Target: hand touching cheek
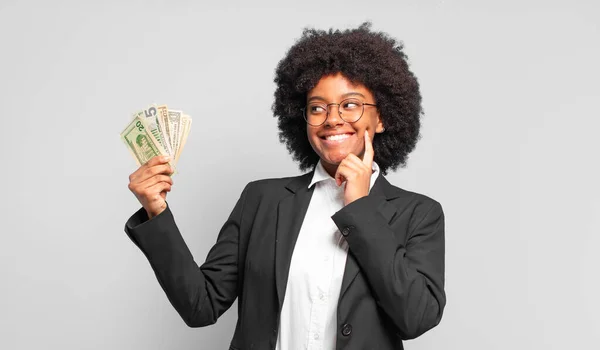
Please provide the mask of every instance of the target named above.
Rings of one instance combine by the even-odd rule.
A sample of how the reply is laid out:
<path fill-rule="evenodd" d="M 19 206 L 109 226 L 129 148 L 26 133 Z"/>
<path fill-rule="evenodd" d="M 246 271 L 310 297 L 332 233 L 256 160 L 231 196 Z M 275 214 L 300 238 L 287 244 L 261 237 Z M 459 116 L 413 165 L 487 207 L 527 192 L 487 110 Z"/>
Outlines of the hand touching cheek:
<path fill-rule="evenodd" d="M 357 156 L 351 153 L 339 164 L 335 177 L 336 183 L 339 187 L 343 182 L 346 182 L 344 193 L 344 205 L 347 205 L 356 200 L 369 194 L 370 185 L 370 181 L 372 173 L 372 167 L 374 152 L 368 131 L 365 130 L 364 134 L 365 152 L 362 160 Z"/>

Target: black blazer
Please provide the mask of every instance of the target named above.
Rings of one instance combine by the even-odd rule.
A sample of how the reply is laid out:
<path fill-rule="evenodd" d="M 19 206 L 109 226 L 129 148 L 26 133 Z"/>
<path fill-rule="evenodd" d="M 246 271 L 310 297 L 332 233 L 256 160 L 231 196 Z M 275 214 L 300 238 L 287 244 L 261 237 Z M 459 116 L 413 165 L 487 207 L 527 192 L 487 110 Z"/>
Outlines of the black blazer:
<path fill-rule="evenodd" d="M 143 208 L 134 214 L 125 224 L 125 231 L 146 256 L 169 300 L 189 327 L 200 327 L 212 324 L 238 298 L 238 319 L 230 349 L 275 349 L 278 332 L 279 318 L 284 296 L 293 249 L 315 186 L 308 188 L 313 172 L 297 177 L 256 181 L 247 185 L 202 266 L 196 264 L 177 227 L 169 208 L 149 221 Z M 403 349 L 402 340 L 414 338 L 439 324 L 446 301 L 444 290 L 444 217 L 441 205 L 433 199 L 394 187 L 380 174 L 368 195 L 349 204 L 331 217 L 347 240 L 349 248 L 337 310 L 337 349 Z"/>

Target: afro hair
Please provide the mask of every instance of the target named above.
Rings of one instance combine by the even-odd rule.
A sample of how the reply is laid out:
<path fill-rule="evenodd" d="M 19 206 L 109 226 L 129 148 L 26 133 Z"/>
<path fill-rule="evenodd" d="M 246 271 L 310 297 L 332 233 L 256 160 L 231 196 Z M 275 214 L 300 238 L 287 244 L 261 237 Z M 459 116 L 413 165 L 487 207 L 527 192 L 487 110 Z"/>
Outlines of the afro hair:
<path fill-rule="evenodd" d="M 403 51 L 403 45 L 383 32 L 371 31 L 371 23 L 365 22 L 358 28 L 341 31 L 330 29 L 328 31 L 305 28 L 302 37 L 291 47 L 276 68 L 274 81 L 276 84 L 275 99 L 271 109 L 278 120 L 279 138 L 303 171 L 312 169 L 319 159 L 309 142 L 306 132 L 306 125 L 302 110 L 306 103 L 307 93 L 314 88 L 322 77 L 339 73 L 354 83 L 363 84 L 372 92 L 385 129 L 384 133 L 376 134 L 373 139 L 374 157 L 384 175 L 389 169 L 396 170 L 399 166 L 404 167 L 409 153 L 413 150 L 420 136 L 421 97 L 417 80 L 409 68 L 406 55 Z"/>

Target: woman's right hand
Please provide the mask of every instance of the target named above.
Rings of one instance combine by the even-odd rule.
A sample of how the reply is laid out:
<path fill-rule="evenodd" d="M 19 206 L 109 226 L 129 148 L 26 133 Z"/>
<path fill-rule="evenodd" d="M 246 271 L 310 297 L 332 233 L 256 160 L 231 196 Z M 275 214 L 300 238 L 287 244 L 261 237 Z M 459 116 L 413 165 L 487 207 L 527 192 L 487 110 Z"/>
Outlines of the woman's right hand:
<path fill-rule="evenodd" d="M 145 164 L 141 166 L 129 176 L 129 188 L 147 212 L 149 218 L 156 216 L 166 209 L 166 195 L 171 189 L 173 182 L 171 176 L 173 170 L 169 164 L 170 157 L 166 156 L 155 156 Z"/>

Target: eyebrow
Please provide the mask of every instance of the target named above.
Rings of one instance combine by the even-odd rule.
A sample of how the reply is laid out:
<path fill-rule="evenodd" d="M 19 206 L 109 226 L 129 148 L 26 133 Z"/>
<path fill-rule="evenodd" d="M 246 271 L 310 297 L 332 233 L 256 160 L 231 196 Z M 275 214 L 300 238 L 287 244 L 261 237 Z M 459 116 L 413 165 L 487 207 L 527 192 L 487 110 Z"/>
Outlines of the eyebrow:
<path fill-rule="evenodd" d="M 343 100 L 349 97 L 354 96 L 359 96 L 365 98 L 366 98 L 364 95 L 358 92 L 350 92 L 342 95 L 341 94 L 341 99 Z M 314 100 L 318 100 L 327 101 L 326 99 L 320 96 L 312 96 L 306 101 L 309 102 Z"/>

